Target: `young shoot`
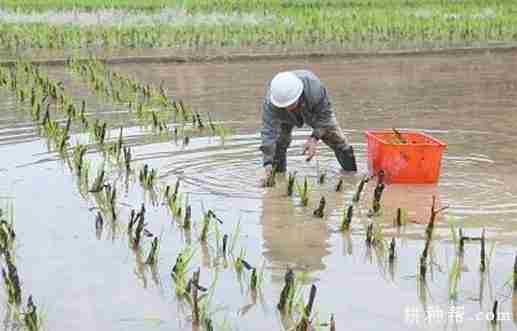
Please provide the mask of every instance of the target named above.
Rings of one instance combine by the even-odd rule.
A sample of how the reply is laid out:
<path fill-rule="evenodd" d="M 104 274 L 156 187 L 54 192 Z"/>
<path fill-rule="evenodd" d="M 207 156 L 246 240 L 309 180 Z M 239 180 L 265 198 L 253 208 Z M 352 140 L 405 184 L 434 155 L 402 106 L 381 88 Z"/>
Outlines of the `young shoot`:
<path fill-rule="evenodd" d="M 40 321 L 38 317 L 37 310 L 32 298 L 31 294 L 28 299 L 26 310 L 24 314 L 24 323 L 28 331 L 36 331 L 40 330 Z"/>
<path fill-rule="evenodd" d="M 340 192 L 342 191 L 343 183 L 343 178 L 340 178 L 336 186 L 335 192 L 336 190 L 336 192 Z"/>
<path fill-rule="evenodd" d="M 405 209 L 401 208 L 397 208 L 397 211 L 396 216 L 394 220 L 395 225 L 398 227 L 400 227 L 406 225 L 408 221 L 408 217 L 407 212 Z"/>
<path fill-rule="evenodd" d="M 159 248 L 159 242 L 157 237 L 155 237 L 152 242 L 151 245 L 151 249 L 147 258 L 145 262 L 145 264 L 150 265 L 155 265 L 157 261 L 157 257 Z"/>
<path fill-rule="evenodd" d="M 207 242 L 209 229 L 210 225 L 211 216 L 210 213 L 206 213 L 203 218 L 203 225 L 201 234 L 200 239 L 201 242 Z"/>
<path fill-rule="evenodd" d="M 6 289 L 8 302 L 11 304 L 18 306 L 21 304 L 21 286 L 16 267 L 9 251 L 4 251 L 5 262 L 7 266 L 7 271 L 2 267 L 2 275 L 4 280 L 4 284 Z"/>
<path fill-rule="evenodd" d="M 287 196 L 291 197 L 293 193 L 293 190 L 296 178 L 296 172 L 292 173 L 289 173 L 287 187 Z"/>
<path fill-rule="evenodd" d="M 104 186 L 104 180 L 105 172 L 103 164 L 99 169 L 97 173 L 97 176 L 90 190 L 91 193 L 96 193 L 101 192 Z"/>
<path fill-rule="evenodd" d="M 143 168 L 140 172 L 139 174 L 139 178 L 141 186 L 146 190 L 148 190 L 152 191 L 154 188 L 155 180 L 157 176 L 157 173 L 155 169 L 151 169 L 151 171 L 149 171 L 149 167 L 146 163 Z"/>
<path fill-rule="evenodd" d="M 370 177 L 366 176 L 364 176 L 359 183 L 353 198 L 353 202 L 359 202 L 361 195 L 362 192 L 366 183 L 370 180 Z"/>
<path fill-rule="evenodd" d="M 321 197 L 318 208 L 315 210 L 314 210 L 313 214 L 315 217 L 322 218 L 324 217 L 324 211 L 326 203 L 326 201 L 324 197 Z"/>
<path fill-rule="evenodd" d="M 297 190 L 299 197 L 300 197 L 302 206 L 304 206 L 304 207 L 308 205 L 309 197 L 309 186 L 307 178 L 305 176 L 303 185 L 301 187 L 297 182 L 296 185 Z"/>
<path fill-rule="evenodd" d="M 171 275 L 176 285 L 176 294 L 181 297 L 188 293 L 187 289 L 187 285 L 188 281 L 187 278 L 187 274 L 189 270 L 189 266 L 193 257 L 194 253 L 190 247 L 185 247 L 178 255 L 175 264 L 172 269 Z"/>
<path fill-rule="evenodd" d="M 84 161 L 84 155 L 86 154 L 87 150 L 87 146 L 80 144 L 78 144 L 74 146 L 73 153 L 73 161 L 77 175 L 80 178 L 82 174 L 83 167 Z"/>
<path fill-rule="evenodd" d="M 341 226 L 341 230 L 342 232 L 347 231 L 350 229 L 350 225 L 352 220 L 353 214 L 353 207 L 351 204 L 343 214 Z"/>

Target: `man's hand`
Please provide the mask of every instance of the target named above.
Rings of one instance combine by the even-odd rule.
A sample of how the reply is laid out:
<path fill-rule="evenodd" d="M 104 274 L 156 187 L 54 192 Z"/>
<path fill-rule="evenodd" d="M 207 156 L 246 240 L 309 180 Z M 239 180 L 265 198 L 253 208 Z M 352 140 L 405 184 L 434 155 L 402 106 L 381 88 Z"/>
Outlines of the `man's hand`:
<path fill-rule="evenodd" d="M 272 176 L 273 172 L 273 168 L 271 164 L 269 164 L 264 167 L 264 176 L 261 180 L 261 185 L 262 187 L 266 187 L 267 185 L 268 179 Z"/>
<path fill-rule="evenodd" d="M 272 177 L 273 168 L 271 164 L 269 164 L 264 167 L 265 176 L 264 176 L 266 179 L 270 177 L 271 175 Z"/>
<path fill-rule="evenodd" d="M 318 141 L 317 139 L 313 137 L 309 137 L 309 139 L 305 142 L 302 155 L 306 155 L 306 161 L 309 162 L 314 156 L 316 154 Z"/>

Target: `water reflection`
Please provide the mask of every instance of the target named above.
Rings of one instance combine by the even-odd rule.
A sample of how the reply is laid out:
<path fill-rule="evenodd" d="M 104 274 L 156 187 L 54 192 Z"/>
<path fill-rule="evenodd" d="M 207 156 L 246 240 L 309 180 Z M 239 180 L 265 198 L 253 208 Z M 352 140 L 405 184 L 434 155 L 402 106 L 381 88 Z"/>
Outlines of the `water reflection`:
<path fill-rule="evenodd" d="M 262 233 L 264 244 L 264 255 L 274 267 L 285 269 L 286 265 L 311 271 L 325 269 L 323 258 L 330 254 L 328 241 L 331 233 L 327 224 L 324 220 L 312 218 L 312 207 L 302 208 L 296 198 L 291 199 L 286 196 L 285 179 L 277 181 L 277 187 L 266 191 L 264 195 L 261 219 Z M 317 195 L 313 194 L 310 199 L 317 200 Z"/>
<path fill-rule="evenodd" d="M 429 221 L 431 214 L 431 208 L 433 195 L 436 197 L 436 209 L 440 209 L 443 204 L 440 198 L 440 192 L 437 185 L 411 185 L 389 184 L 384 191 L 381 202 L 384 218 L 387 220 L 392 220 L 396 218 L 396 213 L 398 208 L 402 208 L 407 214 L 407 221 L 414 223 L 420 223 L 425 224 Z M 441 220 L 440 214 L 438 214 L 437 221 Z"/>

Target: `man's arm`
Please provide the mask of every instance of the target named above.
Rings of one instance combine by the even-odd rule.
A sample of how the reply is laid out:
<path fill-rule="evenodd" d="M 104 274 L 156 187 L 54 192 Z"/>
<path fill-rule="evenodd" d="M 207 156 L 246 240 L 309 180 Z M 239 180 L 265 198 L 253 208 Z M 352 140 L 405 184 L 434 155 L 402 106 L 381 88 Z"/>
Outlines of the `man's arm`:
<path fill-rule="evenodd" d="M 280 121 L 274 116 L 274 112 L 273 107 L 268 101 L 268 97 L 267 95 L 263 102 L 262 117 L 262 126 L 261 135 L 262 143 L 260 149 L 263 154 L 263 166 L 272 165 L 274 157 L 276 146 L 276 142 L 278 138 L 280 130 Z"/>

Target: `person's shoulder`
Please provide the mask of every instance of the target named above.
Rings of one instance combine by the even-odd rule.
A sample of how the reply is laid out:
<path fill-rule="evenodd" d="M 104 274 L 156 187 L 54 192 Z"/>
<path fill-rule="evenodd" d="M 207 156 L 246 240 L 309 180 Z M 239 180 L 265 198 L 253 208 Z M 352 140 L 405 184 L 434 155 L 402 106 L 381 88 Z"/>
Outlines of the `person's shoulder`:
<path fill-rule="evenodd" d="M 311 70 L 305 69 L 299 69 L 297 70 L 293 70 L 292 72 L 296 75 L 301 78 L 316 79 L 318 79 L 317 75 L 313 72 Z"/>

